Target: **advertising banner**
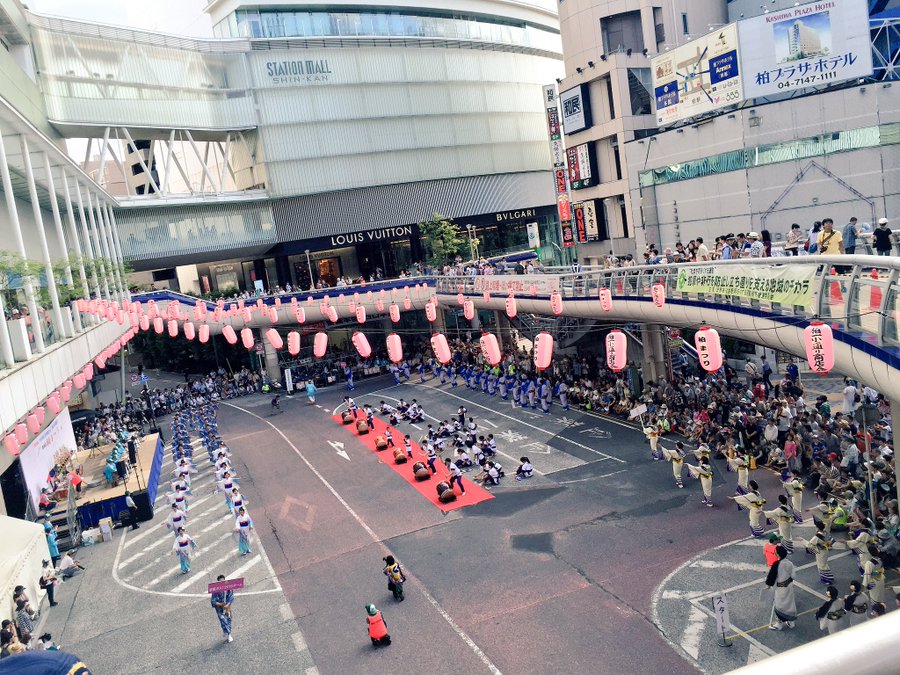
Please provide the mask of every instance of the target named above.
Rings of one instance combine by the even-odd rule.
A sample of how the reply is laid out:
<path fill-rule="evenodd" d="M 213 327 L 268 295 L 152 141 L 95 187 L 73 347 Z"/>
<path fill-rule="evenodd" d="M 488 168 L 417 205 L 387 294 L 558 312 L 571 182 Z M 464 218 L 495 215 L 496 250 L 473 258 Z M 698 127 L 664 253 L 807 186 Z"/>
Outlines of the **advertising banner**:
<path fill-rule="evenodd" d="M 538 222 L 532 222 L 526 224 L 526 228 L 528 241 L 528 247 L 532 249 L 536 249 L 540 248 L 541 244 Z"/>
<path fill-rule="evenodd" d="M 680 269 L 677 282 L 677 291 L 687 293 L 700 293 L 739 297 L 794 306 L 804 306 L 809 305 L 813 295 L 816 267 L 812 265 L 753 268 L 747 266 L 724 264 L 725 265 L 695 267 Z"/>
<path fill-rule="evenodd" d="M 482 293 L 486 291 L 492 294 L 505 295 L 512 293 L 526 297 L 530 296 L 530 290 L 533 285 L 539 295 L 549 295 L 552 291 L 559 291 L 559 278 L 554 275 L 479 275 L 473 278 L 475 293 Z"/>
<path fill-rule="evenodd" d="M 48 473 L 53 467 L 58 453 L 63 450 L 75 451 L 77 447 L 68 407 L 64 407 L 53 420 L 20 454 L 20 463 L 25 483 L 36 511 L 38 508 L 41 489 L 47 486 Z"/>
<path fill-rule="evenodd" d="M 763 15 L 739 22 L 740 60 L 743 75 L 745 99 L 787 92 L 821 84 L 833 84 L 841 81 L 870 75 L 873 71 L 868 6 L 865 0 L 831 0 L 805 4 L 778 11 L 771 11 Z"/>
<path fill-rule="evenodd" d="M 576 239 L 578 243 L 588 243 L 583 204 L 581 203 L 573 203 L 572 208 L 573 220 Z"/>
<path fill-rule="evenodd" d="M 594 156 L 593 150 L 590 143 L 586 143 L 567 148 L 566 153 L 570 188 L 574 190 L 584 188 L 597 184 L 596 176 Z"/>
<path fill-rule="evenodd" d="M 567 195 L 562 194 L 558 196 L 558 212 L 561 221 L 570 221 L 572 218 L 571 205 Z"/>
<path fill-rule="evenodd" d="M 652 81 L 655 95 L 658 125 L 664 125 L 721 108 L 727 105 L 738 103 L 742 98 L 742 79 L 739 65 L 738 32 L 736 24 L 729 24 L 716 31 L 657 56 L 651 60 Z"/>
<path fill-rule="evenodd" d="M 586 240 L 589 242 L 600 240 L 599 224 L 597 218 L 596 204 L 595 200 L 588 200 L 582 203 L 586 234 Z"/>
<path fill-rule="evenodd" d="M 565 134 L 571 134 L 588 128 L 592 126 L 587 87 L 581 84 L 560 94 L 560 103 L 562 110 L 562 126 Z"/>

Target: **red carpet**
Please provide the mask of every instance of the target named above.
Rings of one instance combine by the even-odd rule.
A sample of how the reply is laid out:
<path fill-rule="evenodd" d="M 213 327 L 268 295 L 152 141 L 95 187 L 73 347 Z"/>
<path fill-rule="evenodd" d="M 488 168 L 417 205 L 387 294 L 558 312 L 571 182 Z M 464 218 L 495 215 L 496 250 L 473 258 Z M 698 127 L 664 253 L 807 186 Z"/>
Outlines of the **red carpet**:
<path fill-rule="evenodd" d="M 349 433 L 355 437 L 366 447 L 380 458 L 385 465 L 389 466 L 409 483 L 429 501 L 442 511 L 446 512 L 479 503 L 493 498 L 492 494 L 473 482 L 469 477 L 479 474 L 480 470 L 473 469 L 461 478 L 467 494 L 460 496 L 458 486 L 454 485 L 457 500 L 448 504 L 439 503 L 435 486 L 442 480 L 448 480 L 449 472 L 440 460 L 434 465 L 438 472 L 428 481 L 415 481 L 412 468 L 416 461 L 421 461 L 427 465 L 427 454 L 413 439 L 416 434 L 410 433 L 414 458 L 403 464 L 396 464 L 393 460 L 392 448 L 380 451 L 375 450 L 375 438 L 383 434 L 388 425 L 378 418 L 373 419 L 374 428 L 367 434 L 361 436 L 357 434 L 355 424 L 344 425 L 339 414 L 332 418 Z M 394 427 L 390 427 L 395 446 L 404 449 L 403 439 L 405 434 Z M 365 419 L 361 412 L 358 419 Z"/>

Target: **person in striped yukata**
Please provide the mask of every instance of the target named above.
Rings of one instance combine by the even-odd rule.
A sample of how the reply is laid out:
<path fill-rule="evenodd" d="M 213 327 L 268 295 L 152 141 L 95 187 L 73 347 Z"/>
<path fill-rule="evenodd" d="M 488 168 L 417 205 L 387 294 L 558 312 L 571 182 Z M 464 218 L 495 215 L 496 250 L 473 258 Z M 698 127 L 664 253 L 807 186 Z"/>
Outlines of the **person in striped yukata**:
<path fill-rule="evenodd" d="M 215 611 L 225 638 L 225 642 L 232 642 L 232 605 L 234 596 L 232 589 L 227 591 L 211 594 L 211 605 Z M 218 575 L 217 582 L 225 581 L 225 575 Z"/>

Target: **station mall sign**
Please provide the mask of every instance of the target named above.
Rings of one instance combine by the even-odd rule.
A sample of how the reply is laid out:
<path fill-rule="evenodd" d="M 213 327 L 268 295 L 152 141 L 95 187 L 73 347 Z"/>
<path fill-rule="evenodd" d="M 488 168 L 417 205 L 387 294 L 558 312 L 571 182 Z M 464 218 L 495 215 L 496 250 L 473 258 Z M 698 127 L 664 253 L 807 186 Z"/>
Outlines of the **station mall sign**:
<path fill-rule="evenodd" d="M 267 61 L 264 63 L 266 76 L 270 79 L 271 84 L 278 85 L 309 84 L 328 82 L 330 77 L 333 73 L 328 59 L 297 59 L 293 60 Z"/>

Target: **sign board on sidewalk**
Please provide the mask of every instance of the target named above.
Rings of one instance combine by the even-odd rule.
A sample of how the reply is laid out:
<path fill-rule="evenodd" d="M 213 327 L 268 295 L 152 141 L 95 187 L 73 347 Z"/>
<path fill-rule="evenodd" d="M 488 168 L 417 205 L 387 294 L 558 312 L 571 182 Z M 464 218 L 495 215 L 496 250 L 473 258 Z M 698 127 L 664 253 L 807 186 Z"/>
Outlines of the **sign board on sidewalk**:
<path fill-rule="evenodd" d="M 236 578 L 238 579 L 233 579 L 222 581 L 213 582 L 208 584 L 208 594 L 225 592 L 231 590 L 238 590 L 244 588 L 244 578 Z"/>
<path fill-rule="evenodd" d="M 644 404 L 640 404 L 642 405 L 637 406 L 630 411 L 629 415 L 629 419 L 633 419 L 647 413 L 647 406 Z"/>
<path fill-rule="evenodd" d="M 285 388 L 287 393 L 292 393 L 294 390 L 293 376 L 290 368 L 284 369 L 285 384 Z"/>
<path fill-rule="evenodd" d="M 731 628 L 727 595 L 723 593 L 722 595 L 712 596 L 713 609 L 715 614 L 717 626 L 717 633 L 723 634 Z"/>

